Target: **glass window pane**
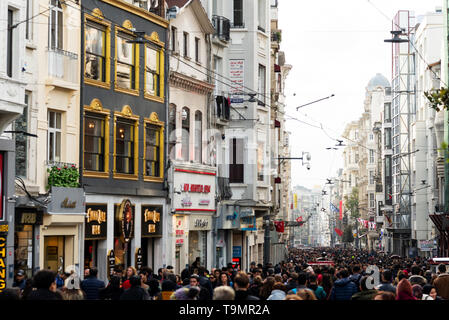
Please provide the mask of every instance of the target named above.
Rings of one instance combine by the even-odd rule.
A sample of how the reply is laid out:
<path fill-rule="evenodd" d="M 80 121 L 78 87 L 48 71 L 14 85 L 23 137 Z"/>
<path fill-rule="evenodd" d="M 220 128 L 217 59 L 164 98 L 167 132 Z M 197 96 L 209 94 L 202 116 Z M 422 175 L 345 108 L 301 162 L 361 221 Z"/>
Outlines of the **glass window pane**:
<path fill-rule="evenodd" d="M 55 112 L 49 112 L 48 114 L 49 120 L 48 118 L 49 122 L 49 127 L 51 128 L 55 128 Z"/>
<path fill-rule="evenodd" d="M 101 81 L 105 81 L 104 73 L 103 70 L 105 69 L 104 58 L 94 55 L 86 53 L 85 66 L 85 76 L 88 78 Z"/>
<path fill-rule="evenodd" d="M 105 32 L 96 28 L 95 28 L 88 25 L 86 27 L 86 52 L 92 53 L 103 56 L 104 54 Z"/>
<path fill-rule="evenodd" d="M 60 161 L 61 159 L 61 132 L 56 132 L 55 150 L 55 161 Z"/>
<path fill-rule="evenodd" d="M 147 63 L 146 67 L 151 70 L 157 72 L 158 72 L 158 52 L 155 50 L 151 48 L 146 47 L 146 63 Z"/>
<path fill-rule="evenodd" d="M 61 113 L 56 112 L 55 114 L 56 120 L 56 127 L 57 129 L 61 129 Z"/>
<path fill-rule="evenodd" d="M 124 88 L 131 89 L 131 85 L 132 81 L 131 82 L 132 67 L 125 64 L 117 63 L 117 85 L 120 87 Z"/>
<path fill-rule="evenodd" d="M 133 45 L 132 43 L 128 43 L 126 42 L 128 39 L 118 36 L 117 47 L 117 58 L 119 62 L 125 63 L 131 65 L 133 64 Z"/>
<path fill-rule="evenodd" d="M 146 72 L 146 92 L 152 94 L 150 95 L 155 95 L 155 84 L 154 77 L 153 73 L 149 72 Z"/>

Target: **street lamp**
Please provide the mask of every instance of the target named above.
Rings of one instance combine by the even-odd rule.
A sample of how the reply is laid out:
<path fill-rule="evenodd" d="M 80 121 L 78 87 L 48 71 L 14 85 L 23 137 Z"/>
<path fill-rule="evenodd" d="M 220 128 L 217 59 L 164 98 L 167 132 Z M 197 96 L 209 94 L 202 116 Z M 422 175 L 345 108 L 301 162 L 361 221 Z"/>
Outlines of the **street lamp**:
<path fill-rule="evenodd" d="M 398 36 L 402 35 L 405 30 L 406 29 L 400 29 L 402 30 L 390 31 L 393 36 L 393 38 L 391 39 L 385 39 L 384 42 L 391 43 L 403 43 L 408 42 L 410 41 L 406 39 L 402 39 Z"/>

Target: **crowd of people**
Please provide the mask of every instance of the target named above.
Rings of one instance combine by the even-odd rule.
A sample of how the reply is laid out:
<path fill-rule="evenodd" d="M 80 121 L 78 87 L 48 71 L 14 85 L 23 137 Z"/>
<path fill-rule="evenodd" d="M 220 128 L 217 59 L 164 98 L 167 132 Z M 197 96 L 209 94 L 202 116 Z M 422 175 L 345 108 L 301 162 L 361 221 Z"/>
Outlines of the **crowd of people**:
<path fill-rule="evenodd" d="M 349 249 L 325 248 L 317 248 L 309 250 L 291 250 L 287 260 L 275 265 L 269 264 L 263 265 L 252 262 L 247 272 L 234 268 L 231 263 L 225 267 L 208 270 L 197 260 L 178 274 L 174 273 L 173 267 L 161 268 L 155 272 L 150 268 L 144 267 L 139 270 L 129 266 L 125 271 L 116 270 L 107 283 L 97 278 L 98 270 L 94 267 L 84 270 L 84 281 L 75 274 L 56 274 L 49 270 L 39 270 L 32 279 L 27 279 L 23 271 L 17 272 L 16 280 L 12 288 L 4 289 L 0 296 L 2 300 L 166 300 L 317 300 L 449 300 L 449 275 L 445 264 L 440 264 L 434 272 L 426 258 L 402 258 L 383 253 Z"/>

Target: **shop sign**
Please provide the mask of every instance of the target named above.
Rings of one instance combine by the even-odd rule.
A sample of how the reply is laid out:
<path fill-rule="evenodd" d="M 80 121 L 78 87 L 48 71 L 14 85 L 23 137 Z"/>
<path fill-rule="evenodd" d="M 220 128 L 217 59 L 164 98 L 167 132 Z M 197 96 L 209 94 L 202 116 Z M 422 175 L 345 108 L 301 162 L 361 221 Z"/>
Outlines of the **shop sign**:
<path fill-rule="evenodd" d="M 123 238 L 125 243 L 129 242 L 133 238 L 134 222 L 134 205 L 132 205 L 129 199 L 124 199 L 120 205 L 116 207 L 116 216 L 119 233 L 122 238 Z"/>
<path fill-rule="evenodd" d="M 210 201 L 209 199 L 203 199 L 199 201 L 199 205 L 209 205 Z"/>
<path fill-rule="evenodd" d="M 43 223 L 43 212 L 41 211 L 37 211 L 36 209 L 32 208 L 16 208 L 15 213 L 15 222 L 16 224 L 27 225 L 42 225 Z"/>
<path fill-rule="evenodd" d="M 243 208 L 241 209 L 240 210 L 240 217 L 243 218 L 255 216 L 255 214 L 253 208 Z"/>
<path fill-rule="evenodd" d="M 51 192 L 51 201 L 48 207 L 48 213 L 53 214 L 85 214 L 85 209 L 84 205 L 85 201 L 85 197 L 83 188 L 72 188 L 56 187 L 52 187 Z"/>
<path fill-rule="evenodd" d="M 184 207 L 188 207 L 192 206 L 192 202 L 190 197 L 188 196 L 187 196 L 181 200 L 181 205 Z"/>
<path fill-rule="evenodd" d="M 115 264 L 115 255 L 114 250 L 110 250 L 107 257 L 108 273 L 108 278 L 111 279 L 111 278 L 114 274 Z"/>
<path fill-rule="evenodd" d="M 2 292 L 6 287 L 6 257 L 7 259 L 6 250 L 6 237 L 0 236 L 0 292 Z"/>
<path fill-rule="evenodd" d="M 245 217 L 241 218 L 241 225 L 240 229 L 243 231 L 257 231 L 256 222 L 256 217 L 254 216 L 252 217 Z"/>
<path fill-rule="evenodd" d="M 434 245 L 434 240 L 420 240 L 418 244 L 418 248 L 419 247 L 421 251 L 431 251 L 433 250 L 435 246 Z"/>
<path fill-rule="evenodd" d="M 190 230 L 210 230 L 212 225 L 212 217 L 210 216 L 191 216 L 190 219 Z"/>
<path fill-rule="evenodd" d="M 232 256 L 238 258 L 238 257 L 242 257 L 242 247 L 240 246 L 233 246 L 233 252 Z"/>
<path fill-rule="evenodd" d="M 162 229 L 161 224 L 162 210 L 163 208 L 159 206 L 142 206 L 142 218 L 141 222 L 142 228 L 142 237 L 158 237 L 162 236 Z"/>
<path fill-rule="evenodd" d="M 6 236 L 8 234 L 9 230 L 9 225 L 6 223 L 2 223 L 4 224 L 0 224 L 0 235 L 4 235 Z"/>
<path fill-rule="evenodd" d="M 107 239 L 107 205 L 90 205 L 86 205 L 87 210 L 86 214 L 85 235 L 85 240 Z"/>
<path fill-rule="evenodd" d="M 4 176 L 3 169 L 4 171 L 3 160 L 3 153 L 0 153 L 0 221 L 3 221 L 4 219 L 4 190 L 3 192 L 4 185 L 3 181 L 4 179 L 3 174 Z"/>
<path fill-rule="evenodd" d="M 180 239 L 176 239 L 176 245 L 183 245 L 184 241 L 184 239 L 182 238 L 178 238 Z"/>
<path fill-rule="evenodd" d="M 211 187 L 210 185 L 192 184 L 186 184 L 186 182 L 183 186 L 182 190 L 185 192 L 205 193 L 210 193 L 211 189 Z"/>
<path fill-rule="evenodd" d="M 143 265 L 142 249 L 137 247 L 135 256 L 136 266 L 135 266 L 137 270 L 141 270 L 141 269 Z"/>

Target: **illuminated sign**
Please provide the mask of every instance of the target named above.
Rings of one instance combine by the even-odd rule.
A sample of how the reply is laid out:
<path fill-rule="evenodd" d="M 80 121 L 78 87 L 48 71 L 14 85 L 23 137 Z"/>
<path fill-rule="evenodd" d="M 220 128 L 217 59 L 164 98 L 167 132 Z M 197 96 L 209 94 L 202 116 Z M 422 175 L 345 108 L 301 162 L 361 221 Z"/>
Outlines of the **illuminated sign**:
<path fill-rule="evenodd" d="M 210 185 L 191 184 L 184 184 L 182 189 L 183 189 L 184 192 L 188 192 L 205 193 L 210 193 L 211 187 Z"/>
<path fill-rule="evenodd" d="M 142 228 L 142 237 L 162 237 L 162 229 L 161 225 L 162 213 L 163 208 L 159 206 L 142 206 L 142 224 L 141 222 Z"/>
<path fill-rule="evenodd" d="M 6 241 L 6 237 L 0 237 L 0 292 L 2 292 L 6 287 Z"/>
<path fill-rule="evenodd" d="M 91 205 L 87 204 L 86 206 L 87 210 L 86 214 L 85 237 L 85 239 L 89 240 L 100 239 L 107 239 L 107 204 L 101 205 Z"/>
<path fill-rule="evenodd" d="M 4 202 L 3 181 L 3 153 L 0 153 L 0 221 L 4 220 L 4 211 L 3 206 Z"/>

